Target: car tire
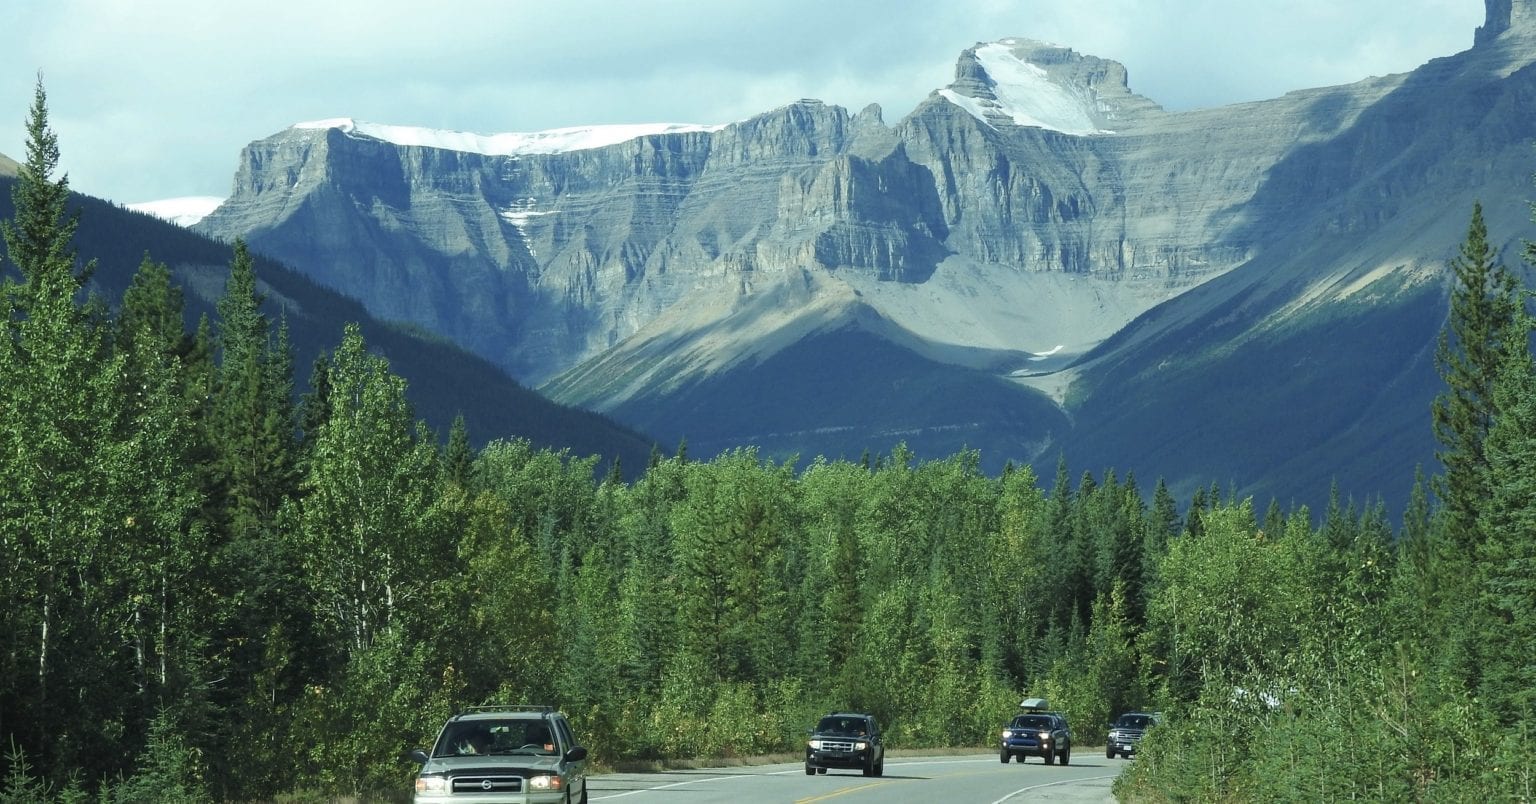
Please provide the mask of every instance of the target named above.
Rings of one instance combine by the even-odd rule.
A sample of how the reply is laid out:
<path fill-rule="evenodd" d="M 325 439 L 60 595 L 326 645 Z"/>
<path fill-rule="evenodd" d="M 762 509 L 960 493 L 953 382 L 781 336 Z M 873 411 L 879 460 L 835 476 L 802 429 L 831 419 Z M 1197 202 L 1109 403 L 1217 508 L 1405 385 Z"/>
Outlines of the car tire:
<path fill-rule="evenodd" d="M 883 754 L 876 766 L 875 775 L 877 777 L 883 777 L 884 769 Z"/>
<path fill-rule="evenodd" d="M 999 757 L 1000 755 L 1000 762 L 1003 764 L 1007 764 L 1010 760 L 1010 756 L 1009 752 L 1005 751 L 1001 751 Z"/>
<path fill-rule="evenodd" d="M 817 774 L 824 775 L 828 773 L 828 768 L 816 768 Z"/>
<path fill-rule="evenodd" d="M 1106 759 L 1113 759 L 1116 757 L 1116 753 L 1113 747 L 1106 746 Z"/>
<path fill-rule="evenodd" d="M 862 775 L 866 777 L 871 777 L 875 775 L 875 765 L 872 760 L 871 763 L 861 769 Z"/>
<path fill-rule="evenodd" d="M 1046 751 L 1043 756 L 1043 760 L 1045 764 L 1050 765 L 1054 764 L 1055 756 L 1055 751 Z"/>
<path fill-rule="evenodd" d="M 816 775 L 817 770 L 808 763 L 805 766 L 805 775 Z"/>
<path fill-rule="evenodd" d="M 1069 764 L 1071 751 L 1070 752 L 1070 745 L 1062 751 L 1060 757 L 1060 763 L 1065 766 Z"/>

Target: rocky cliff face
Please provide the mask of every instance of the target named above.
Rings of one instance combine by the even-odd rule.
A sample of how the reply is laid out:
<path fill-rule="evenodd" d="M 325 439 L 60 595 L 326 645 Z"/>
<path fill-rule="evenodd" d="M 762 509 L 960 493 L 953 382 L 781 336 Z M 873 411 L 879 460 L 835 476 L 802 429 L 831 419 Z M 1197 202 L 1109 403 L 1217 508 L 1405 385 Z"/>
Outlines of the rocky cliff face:
<path fill-rule="evenodd" d="M 712 293 L 737 294 L 803 268 L 859 280 L 925 284 L 945 260 L 967 261 L 1015 276 L 1061 272 L 1104 285 L 1097 292 L 1155 297 L 1226 271 L 1249 256 L 1254 244 L 1232 226 L 1263 175 L 1295 141 L 1322 134 L 1306 97 L 1212 112 L 1172 115 L 1129 90 L 1122 65 L 1027 40 L 1006 40 L 965 50 L 952 83 L 891 128 L 874 107 L 857 114 L 805 100 L 722 129 L 642 136 L 602 147 L 551 153 L 496 154 L 394 143 L 348 121 L 290 129 L 250 145 L 243 154 L 232 197 L 201 226 L 219 236 L 243 235 L 256 247 L 360 298 L 379 315 L 416 322 L 494 360 L 528 382 L 539 383 L 605 351 L 642 330 L 672 306 Z M 1356 87 L 1333 125 L 1390 87 Z M 1101 322 L 1087 340 L 1106 335 L 1124 319 Z M 1135 281 L 1156 289 L 1125 291 Z"/>
<path fill-rule="evenodd" d="M 807 419 L 768 433 L 742 411 L 772 400 L 793 409 L 799 394 L 865 396 L 906 392 L 902 374 L 976 370 L 1007 383 L 1019 411 L 1048 395 L 1088 412 L 1104 389 L 1135 384 L 1115 367 L 1158 365 L 1146 351 L 1190 350 L 1267 330 L 1328 298 L 1414 298 L 1457 243 L 1471 197 L 1511 208 L 1509 239 L 1517 244 L 1527 191 L 1536 0 L 1487 0 L 1488 16 L 1473 49 L 1407 73 L 1218 109 L 1171 113 L 1131 91 L 1121 64 L 1022 38 L 980 44 L 960 54 L 953 83 L 889 126 L 875 106 L 856 113 L 806 100 L 724 127 L 647 132 L 580 149 L 552 146 L 553 132 L 498 146 L 490 138 L 438 137 L 346 121 L 292 128 L 246 147 L 231 198 L 200 226 L 211 234 L 246 237 L 255 247 L 363 300 L 376 315 L 414 322 L 461 343 L 556 397 L 641 423 L 665 442 L 711 423 L 721 445 L 775 442 L 812 455 L 821 423 Z M 970 417 L 962 402 L 941 422 L 917 408 L 894 413 L 870 437 L 944 431 L 959 433 L 952 446 L 1006 441 L 1023 461 L 1054 450 L 1092 427 L 1033 414 L 1023 423 L 994 408 Z M 789 382 L 815 345 L 839 353 L 877 339 L 888 373 L 809 389 Z M 712 383 L 741 383 L 754 368 L 779 380 L 749 402 L 711 394 Z M 1222 322 L 1190 335 L 1189 321 Z M 1072 372 L 1055 370 L 1093 350 Z"/>

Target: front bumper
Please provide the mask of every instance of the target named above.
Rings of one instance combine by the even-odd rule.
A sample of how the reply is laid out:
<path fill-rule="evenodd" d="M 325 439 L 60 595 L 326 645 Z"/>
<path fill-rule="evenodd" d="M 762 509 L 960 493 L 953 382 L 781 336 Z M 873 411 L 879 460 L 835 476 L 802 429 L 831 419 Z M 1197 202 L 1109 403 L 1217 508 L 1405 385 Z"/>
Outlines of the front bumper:
<path fill-rule="evenodd" d="M 872 762 L 874 748 L 867 748 L 863 750 L 843 751 L 807 749 L 805 761 L 808 766 L 821 768 L 860 769 L 869 767 Z"/>
<path fill-rule="evenodd" d="M 413 799 L 414 804 L 461 804 L 465 802 L 475 802 L 475 804 L 563 804 L 566 800 L 566 792 L 530 792 L 512 794 L 492 793 L 417 793 Z"/>
<path fill-rule="evenodd" d="M 518 780 L 513 789 L 499 780 L 488 780 L 477 775 L 456 778 L 448 777 L 448 790 L 416 791 L 413 800 L 414 804 L 451 804 L 467 802 L 478 804 L 562 804 L 567 801 L 567 790 L 529 789 L 524 780 Z"/>
<path fill-rule="evenodd" d="M 1055 742 L 1048 740 L 1011 738 L 1002 742 L 1001 749 L 1015 755 L 1044 756 L 1051 753 L 1057 749 Z"/>

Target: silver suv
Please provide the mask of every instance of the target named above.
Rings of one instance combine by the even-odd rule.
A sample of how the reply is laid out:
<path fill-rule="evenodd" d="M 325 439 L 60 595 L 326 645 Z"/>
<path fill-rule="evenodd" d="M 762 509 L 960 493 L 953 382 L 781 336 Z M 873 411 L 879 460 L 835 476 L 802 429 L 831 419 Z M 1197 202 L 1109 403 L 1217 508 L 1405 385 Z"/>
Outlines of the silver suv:
<path fill-rule="evenodd" d="M 468 800 L 488 804 L 587 804 L 586 772 L 587 749 L 576 744 L 565 716 L 548 706 L 487 706 L 470 708 L 447 720 L 430 751 L 418 748 L 409 755 L 422 766 L 415 783 L 415 804 L 446 804 Z"/>

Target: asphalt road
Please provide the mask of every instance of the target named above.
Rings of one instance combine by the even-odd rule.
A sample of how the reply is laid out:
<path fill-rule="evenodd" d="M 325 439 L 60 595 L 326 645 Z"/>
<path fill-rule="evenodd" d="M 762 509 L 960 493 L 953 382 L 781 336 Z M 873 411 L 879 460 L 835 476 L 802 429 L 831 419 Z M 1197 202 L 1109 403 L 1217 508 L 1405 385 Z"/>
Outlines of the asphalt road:
<path fill-rule="evenodd" d="M 1070 766 L 1046 766 L 1038 758 L 1001 764 L 995 753 L 955 756 L 886 757 L 884 777 L 864 777 L 857 771 L 830 770 L 826 775 L 805 776 L 802 764 L 596 775 L 588 776 L 590 801 L 623 804 L 656 804 L 660 802 L 687 802 L 691 804 L 780 804 L 898 802 L 929 804 L 936 802 L 975 802 L 986 804 L 1005 802 L 1114 802 L 1110 788 L 1116 776 L 1130 763 L 1123 759 L 1107 760 L 1101 752 L 1074 752 Z"/>

